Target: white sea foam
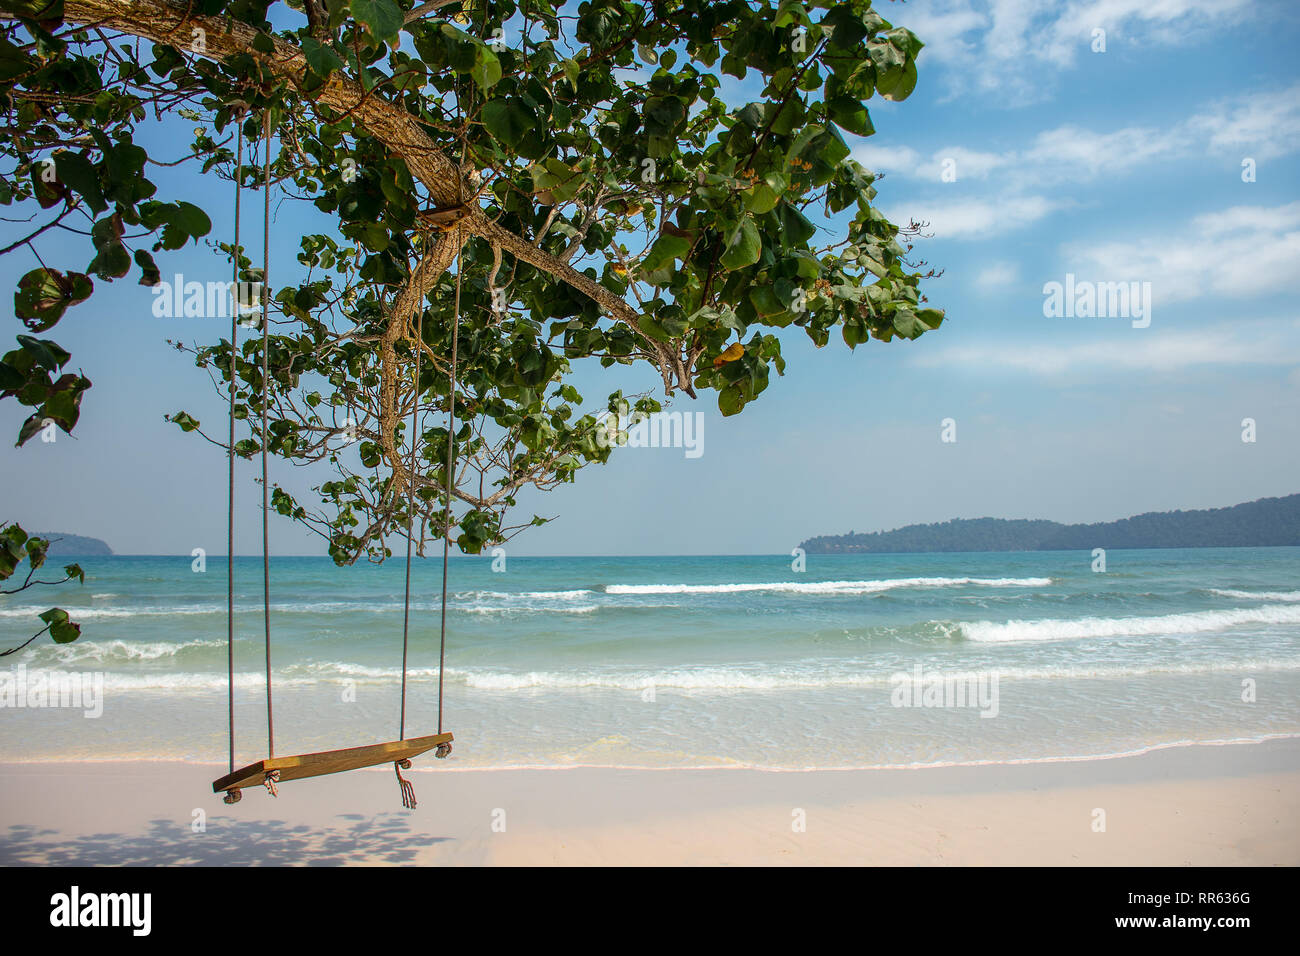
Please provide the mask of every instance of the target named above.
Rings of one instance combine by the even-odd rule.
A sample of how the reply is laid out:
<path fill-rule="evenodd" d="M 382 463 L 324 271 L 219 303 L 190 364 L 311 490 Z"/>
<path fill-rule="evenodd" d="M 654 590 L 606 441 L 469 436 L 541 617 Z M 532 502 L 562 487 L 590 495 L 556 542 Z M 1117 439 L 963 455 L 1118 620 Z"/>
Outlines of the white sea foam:
<path fill-rule="evenodd" d="M 103 671 L 103 686 L 105 691 L 122 692 L 220 692 L 224 694 L 227 688 L 227 674 L 214 673 L 142 671 L 138 673 Z M 236 673 L 234 683 L 237 690 L 261 691 L 266 684 L 263 675 L 251 672 Z M 48 680 L 58 675 L 70 673 L 66 667 L 35 667 L 27 667 L 25 680 L 30 684 L 42 678 Z M 309 686 L 315 682 L 310 678 L 285 678 L 276 673 L 273 686 L 278 691 L 287 686 Z M 80 672 L 91 670 L 83 667 Z"/>
<path fill-rule="evenodd" d="M 64 604 L 64 607 L 74 621 L 89 619 L 163 615 L 190 615 L 224 613 L 225 609 L 224 605 L 201 606 L 183 605 L 165 607 L 155 606 L 144 606 L 135 608 L 117 607 L 87 608 Z M 48 605 L 38 606 L 31 605 L 25 606 L 0 608 L 0 618 L 14 618 L 33 617 L 48 609 Z"/>
<path fill-rule="evenodd" d="M 107 691 L 219 691 L 223 693 L 227 690 L 227 675 L 223 673 L 141 673 L 137 674 L 105 673 L 104 686 Z M 236 690 L 248 690 L 260 692 L 265 688 L 265 676 L 252 672 L 236 673 L 234 682 Z M 273 678 L 275 691 L 279 692 L 286 687 L 310 685 L 315 681 L 310 678 L 286 678 L 276 673 Z"/>
<path fill-rule="evenodd" d="M 674 669 L 577 669 L 569 671 L 516 671 L 447 668 L 447 681 L 483 691 L 512 692 L 531 690 L 559 692 L 604 691 L 640 692 L 651 689 L 699 694 L 881 688 L 889 685 L 897 673 L 910 673 L 911 663 L 898 661 L 870 666 L 848 663 L 830 665 L 814 662 L 776 666 L 754 663 Z M 1123 680 L 1149 677 L 1233 673 L 1300 672 L 1300 659 L 1243 657 L 1187 662 L 1093 665 L 1068 664 L 1040 666 L 984 667 L 959 671 L 935 662 L 924 665 L 953 680 L 984 680 L 996 676 L 1000 681 Z M 275 688 L 310 691 L 313 687 L 345 683 L 390 687 L 401 677 L 400 668 L 327 661 L 289 664 L 275 669 Z M 224 670 L 207 672 L 132 670 L 106 670 L 104 688 L 124 692 L 225 692 L 227 679 Z M 236 672 L 235 687 L 240 690 L 261 692 L 266 681 L 255 669 Z M 439 670 L 436 666 L 409 668 L 407 677 L 415 686 L 436 684 Z M 46 670 L 65 670 L 69 661 L 29 668 L 31 676 Z M 94 661 L 80 661 L 82 668 Z"/>
<path fill-rule="evenodd" d="M 1232 589 L 1224 589 L 1210 588 L 1209 592 L 1222 596 L 1238 599 L 1254 599 L 1287 602 L 1300 602 L 1300 590 L 1284 592 L 1274 591 L 1248 591 Z"/>
<path fill-rule="evenodd" d="M 505 592 L 486 590 L 475 590 L 455 593 L 453 597 L 459 600 L 480 600 L 484 599 L 507 600 L 523 599 L 560 600 L 576 600 L 587 597 L 596 592 L 586 589 L 573 589 L 571 590 L 512 592 Z"/>
<path fill-rule="evenodd" d="M 476 614 L 506 612 L 548 611 L 566 613 L 587 613 L 597 609 L 597 605 L 572 605 L 573 594 L 592 594 L 591 592 L 522 592 L 512 595 L 496 592 L 485 592 L 484 596 L 493 595 L 504 604 L 468 604 L 448 603 L 449 610 Z M 226 615 L 227 607 L 223 604 L 178 604 L 160 605 L 90 607 L 64 606 L 74 621 L 147 617 Z M 325 602 L 272 603 L 272 614 L 397 614 L 403 609 L 400 602 L 360 602 L 331 601 Z M 47 604 L 0 608 L 0 618 L 22 618 L 35 617 L 47 609 Z M 411 602 L 412 611 L 432 612 L 441 608 L 438 601 Z M 236 615 L 262 613 L 262 606 L 257 604 L 240 604 L 234 608 Z M 508 599 L 529 598 L 543 602 L 548 595 L 560 595 L 556 603 L 511 603 Z"/>
<path fill-rule="evenodd" d="M 627 690 L 748 691 L 867 687 L 890 684 L 897 672 L 910 673 L 910 667 L 899 663 L 897 667 L 868 670 L 843 667 L 773 667 L 760 665 L 691 668 L 672 671 L 470 672 L 447 675 L 476 689 L 506 691 L 532 689 L 563 690 L 590 689 Z M 1300 659 L 1246 659 L 1145 665 L 1104 665 L 989 668 L 959 671 L 940 666 L 925 669 L 939 671 L 944 678 L 962 681 L 996 678 L 1003 680 L 1123 679 L 1162 675 L 1191 675 L 1229 672 L 1300 671 Z"/>
<path fill-rule="evenodd" d="M 192 640 L 180 643 L 170 642 L 132 642 L 121 640 L 109 640 L 93 641 L 84 639 L 74 643 L 61 645 L 48 644 L 33 648 L 32 653 L 39 660 L 51 659 L 61 665 L 74 664 L 82 665 L 93 664 L 109 665 L 113 664 L 163 660 L 176 657 L 190 650 L 225 647 L 226 640 Z"/>
<path fill-rule="evenodd" d="M 1059 619 L 965 622 L 958 623 L 957 627 L 963 636 L 973 641 L 988 643 L 1032 641 L 1050 641 L 1097 637 L 1185 634 L 1224 630 L 1237 626 L 1255 624 L 1273 625 L 1300 624 L 1300 606 L 1282 605 L 1267 605 L 1255 608 L 1190 612 L 1157 616 L 1112 618 L 1085 617 L 1073 619 Z"/>
<path fill-rule="evenodd" d="M 763 592 L 783 592 L 805 594 L 855 594 L 872 593 L 904 588 L 925 588 L 967 586 L 1006 587 L 1044 587 L 1052 585 L 1052 579 L 1047 577 L 1015 578 L 914 577 L 908 578 L 855 581 L 738 583 L 718 584 L 676 584 L 606 585 L 606 594 L 689 594 Z"/>
<path fill-rule="evenodd" d="M 597 605 L 553 606 L 534 606 L 519 605 L 506 607 L 492 606 L 477 606 L 460 608 L 467 613 L 478 614 L 490 614 L 517 615 L 521 613 L 547 613 L 586 614 L 594 612 L 601 608 Z"/>

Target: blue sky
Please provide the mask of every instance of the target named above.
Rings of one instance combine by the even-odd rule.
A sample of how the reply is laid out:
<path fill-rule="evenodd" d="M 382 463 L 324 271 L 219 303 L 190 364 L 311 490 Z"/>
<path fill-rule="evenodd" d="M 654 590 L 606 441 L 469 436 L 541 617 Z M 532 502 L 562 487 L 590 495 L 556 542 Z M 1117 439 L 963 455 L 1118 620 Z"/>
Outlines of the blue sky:
<path fill-rule="evenodd" d="M 1211 507 L 1300 491 L 1300 225 L 1300 4 L 1262 0 L 1105 0 L 1064 4 L 1025 0 L 914 0 L 879 8 L 925 40 L 917 91 L 903 104 L 873 101 L 874 137 L 848 138 L 859 161 L 883 174 L 878 204 L 897 221 L 915 218 L 931 224 L 916 253 L 944 273 L 925 288 L 949 317 L 942 328 L 913 342 L 868 343 L 851 352 L 836 339 L 820 351 L 799 335 L 784 336 L 788 371 L 738 417 L 722 420 L 711 395 L 676 401 L 672 409 L 704 414 L 704 455 L 688 459 L 681 449 L 624 449 L 562 490 L 524 499 L 523 509 L 561 518 L 513 540 L 510 551 L 522 554 L 778 553 L 813 535 L 984 515 L 1096 522 L 1143 511 Z M 98 535 L 122 553 L 223 552 L 225 460 L 219 451 L 161 420 L 181 406 L 216 422 L 222 410 L 205 377 L 163 340 L 209 337 L 204 319 L 155 319 L 149 289 L 118 282 L 67 314 L 56 334 L 93 381 L 75 437 L 18 449 L 0 443 L 4 518 L 42 529 Z M 1151 283 L 1151 324 L 1139 328 L 1127 317 L 1044 317 L 1044 284 L 1081 281 Z M 223 236 L 231 218 L 219 184 L 186 173 L 158 180 L 168 196 L 200 195 Z M 651 389 L 652 373 L 591 368 L 576 381 L 592 403 L 613 389 Z M 236 550 L 255 552 L 259 527 L 251 467 L 238 489 L 246 506 Z M 280 553 L 321 553 L 318 539 L 277 517 L 272 544 Z M 163 272 L 224 273 L 211 250 L 195 249 L 163 262 Z M 36 263 L 13 254 L 0 260 L 0 281 L 11 284 Z M 0 407 L 0 431 L 13 435 L 23 414 L 9 402 Z M 281 463 L 278 477 L 297 489 L 310 482 Z M 957 442 L 941 442 L 941 422 L 955 420 Z M 1257 441 L 1241 441 L 1243 418 L 1256 421 Z M 180 156 L 187 130 L 166 129 Z M 735 84 L 724 92 L 742 102 L 752 93 Z M 297 237 L 276 247 L 291 262 Z M 1105 30 L 1105 52 L 1093 52 L 1097 30 Z M 1254 182 L 1242 181 L 1246 159 L 1253 160 Z"/>

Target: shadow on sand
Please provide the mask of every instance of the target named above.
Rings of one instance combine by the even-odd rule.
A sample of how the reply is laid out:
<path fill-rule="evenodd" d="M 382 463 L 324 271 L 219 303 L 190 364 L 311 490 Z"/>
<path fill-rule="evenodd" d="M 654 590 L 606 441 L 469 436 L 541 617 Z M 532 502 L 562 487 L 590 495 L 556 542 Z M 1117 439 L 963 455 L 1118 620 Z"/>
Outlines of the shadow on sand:
<path fill-rule="evenodd" d="M 365 863 L 393 865 L 414 862 L 420 851 L 449 839 L 413 832 L 405 820 L 398 814 L 382 814 L 372 817 L 346 813 L 338 826 L 323 828 L 278 821 L 245 821 L 228 818 L 209 820 L 206 832 L 193 832 L 188 821 L 154 819 L 143 833 L 102 833 L 71 836 L 29 825 L 13 825 L 0 835 L 0 865 L 107 866 L 198 865 L 216 866 L 291 865 L 335 866 Z"/>

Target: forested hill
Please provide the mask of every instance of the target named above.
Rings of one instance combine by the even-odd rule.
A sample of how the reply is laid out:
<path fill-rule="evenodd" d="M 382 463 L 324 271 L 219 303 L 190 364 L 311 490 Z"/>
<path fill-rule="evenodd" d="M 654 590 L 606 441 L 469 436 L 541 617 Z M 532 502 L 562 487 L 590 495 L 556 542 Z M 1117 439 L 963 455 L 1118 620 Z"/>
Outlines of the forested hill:
<path fill-rule="evenodd" d="M 113 554 L 112 549 L 100 539 L 59 532 L 38 532 L 32 536 L 48 539 L 51 543 L 49 550 L 50 556 L 104 556 Z"/>
<path fill-rule="evenodd" d="M 907 526 L 891 531 L 813 537 L 800 545 L 809 553 L 885 553 L 1062 550 L 1091 549 L 1300 546 L 1300 493 L 1280 498 L 1266 498 L 1225 508 L 1193 511 L 1152 512 L 1112 522 L 1068 525 L 1045 520 L 956 519 L 941 523 Z"/>

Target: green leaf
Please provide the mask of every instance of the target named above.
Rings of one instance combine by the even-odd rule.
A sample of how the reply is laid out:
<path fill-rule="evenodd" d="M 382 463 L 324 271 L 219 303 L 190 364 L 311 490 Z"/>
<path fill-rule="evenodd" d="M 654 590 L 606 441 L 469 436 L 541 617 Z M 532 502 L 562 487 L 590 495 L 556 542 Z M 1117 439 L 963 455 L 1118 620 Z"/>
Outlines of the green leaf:
<path fill-rule="evenodd" d="M 746 215 L 728 238 L 727 246 L 719 261 L 724 268 L 734 270 L 746 267 L 757 262 L 761 254 L 762 246 L 760 235 L 751 217 Z"/>
<path fill-rule="evenodd" d="M 69 152 L 61 152 L 55 156 L 56 172 L 59 179 L 82 196 L 92 211 L 97 215 L 106 210 L 107 206 L 101 189 L 98 172 L 94 165 L 83 156 Z"/>
<path fill-rule="evenodd" d="M 576 91 L 578 86 L 578 82 L 581 72 L 581 66 L 575 59 L 569 58 L 563 61 L 562 67 L 565 75 L 572 88 Z"/>
<path fill-rule="evenodd" d="M 911 31 L 905 28 L 899 27 L 887 32 L 882 35 L 901 50 L 905 52 L 908 57 L 914 59 L 925 45 Z"/>
<path fill-rule="evenodd" d="M 866 108 L 855 98 L 848 96 L 837 96 L 827 104 L 830 118 L 839 126 L 849 132 L 865 136 L 872 135 L 875 131 Z"/>
<path fill-rule="evenodd" d="M 805 243 L 815 235 L 816 227 L 792 205 L 788 203 L 782 203 L 777 211 L 786 237 L 794 244 Z"/>
<path fill-rule="evenodd" d="M 323 78 L 328 77 L 331 73 L 344 67 L 344 62 L 334 51 L 331 47 L 313 38 L 308 37 L 301 39 L 301 48 L 310 69 L 319 76 Z"/>
<path fill-rule="evenodd" d="M 52 372 L 58 370 L 72 356 L 51 340 L 39 340 L 27 335 L 18 335 L 16 338 L 24 352 L 28 353 L 34 362 L 47 370 Z"/>
<path fill-rule="evenodd" d="M 206 235 L 211 231 L 212 225 L 211 220 L 203 210 L 192 204 L 184 201 L 180 201 L 176 203 L 177 211 L 171 218 L 171 223 L 184 230 L 191 236 L 196 238 Z"/>
<path fill-rule="evenodd" d="M 649 249 L 641 263 L 642 269 L 648 272 L 652 272 L 672 263 L 676 259 L 683 259 L 690 250 L 692 243 L 688 238 L 666 233 L 660 235 Z"/>
<path fill-rule="evenodd" d="M 877 90 L 887 99 L 894 101 L 901 101 L 910 96 L 914 89 L 917 81 L 917 73 L 915 62 L 909 59 L 904 67 L 894 69 L 882 74 L 878 74 L 877 83 Z"/>
<path fill-rule="evenodd" d="M 8 82 L 25 73 L 33 67 L 33 60 L 18 47 L 2 36 L 0 36 L 0 81 Z"/>
<path fill-rule="evenodd" d="M 513 147 L 518 146 L 537 121 L 537 117 L 525 104 L 515 99 L 493 99 L 485 104 L 482 111 L 483 122 L 493 137 L 503 144 Z"/>
<path fill-rule="evenodd" d="M 38 23 L 48 31 L 52 31 L 62 23 L 64 15 L 64 5 L 62 0 L 12 0 L 3 5 L 5 9 L 10 11 L 21 19 Z"/>
<path fill-rule="evenodd" d="M 40 268 L 29 272 L 20 279 L 14 297 L 15 316 L 23 320 L 31 331 L 39 332 L 47 330 L 57 323 L 68 307 L 86 300 L 93 291 L 93 283 L 85 274 L 74 272 L 65 274 L 55 270 Z"/>
<path fill-rule="evenodd" d="M 552 199 L 556 203 L 567 201 L 580 191 L 586 180 L 581 168 L 575 169 L 557 159 L 549 158 L 539 165 L 533 167 L 532 175 L 535 192 L 549 191 Z"/>
<path fill-rule="evenodd" d="M 190 432 L 196 430 L 201 423 L 183 410 L 168 417 L 168 420 L 177 425 L 185 432 Z"/>
<path fill-rule="evenodd" d="M 930 308 L 917 310 L 917 319 L 929 330 L 937 329 L 945 318 L 945 314 L 942 310 Z"/>
<path fill-rule="evenodd" d="M 789 310 L 788 304 L 781 301 L 772 285 L 756 284 L 749 291 L 749 299 L 759 316 L 768 317 L 781 314 Z"/>
<path fill-rule="evenodd" d="M 373 36 L 383 42 L 391 45 L 396 43 L 404 23 L 404 14 L 400 7 L 392 0 L 351 0 L 351 10 L 354 18 L 365 25 Z"/>
<path fill-rule="evenodd" d="M 868 341 L 869 337 L 869 332 L 866 326 L 858 322 L 846 322 L 843 326 L 842 331 L 842 335 L 845 342 L 851 349 L 855 349 L 857 345 Z"/>
<path fill-rule="evenodd" d="M 52 638 L 56 643 L 63 644 L 74 642 L 81 636 L 80 625 L 70 622 L 64 622 L 51 626 L 50 633 Z"/>
<path fill-rule="evenodd" d="M 475 49 L 475 62 L 471 74 L 475 82 L 482 91 L 486 92 L 496 85 L 502 77 L 502 68 L 499 60 L 493 51 L 485 44 L 479 42 Z"/>
<path fill-rule="evenodd" d="M 122 277 L 130 270 L 131 262 L 131 257 L 123 243 L 115 242 L 104 246 L 87 267 L 89 271 L 106 280 L 110 280 Z"/>
<path fill-rule="evenodd" d="M 718 392 L 718 407 L 724 417 L 729 417 L 739 413 L 747 402 L 742 387 L 739 383 L 731 383 Z"/>
<path fill-rule="evenodd" d="M 142 274 L 139 283 L 147 287 L 157 286 L 160 281 L 160 272 L 152 256 L 147 250 L 137 248 L 133 257 Z"/>
<path fill-rule="evenodd" d="M 55 607 L 47 610 L 39 615 L 40 619 L 48 625 L 51 637 L 57 643 L 63 644 L 75 641 L 80 635 L 80 626 L 70 621 L 67 612 L 60 608 Z"/>
<path fill-rule="evenodd" d="M 760 181 L 748 191 L 746 202 L 746 208 L 756 214 L 763 214 L 772 210 L 780 200 L 782 194 L 766 182 Z"/>

